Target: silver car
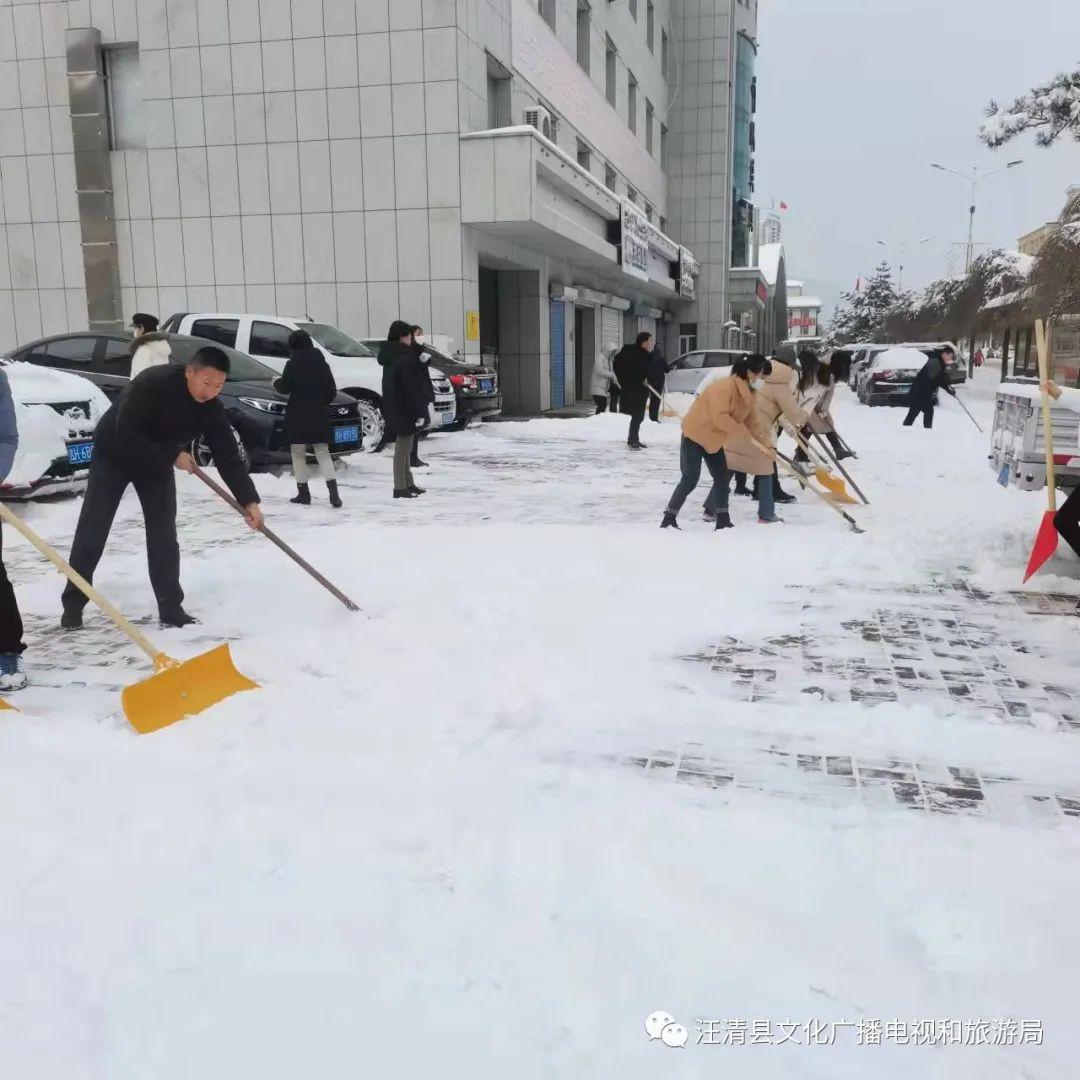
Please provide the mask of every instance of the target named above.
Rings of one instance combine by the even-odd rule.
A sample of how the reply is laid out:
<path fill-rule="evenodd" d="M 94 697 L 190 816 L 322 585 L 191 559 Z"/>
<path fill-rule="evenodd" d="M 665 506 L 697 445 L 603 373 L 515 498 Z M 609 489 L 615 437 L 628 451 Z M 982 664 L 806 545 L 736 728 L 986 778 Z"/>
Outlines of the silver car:
<path fill-rule="evenodd" d="M 684 354 L 676 359 L 666 377 L 665 391 L 675 393 L 696 394 L 703 380 L 718 368 L 730 368 L 737 359 L 746 355 L 746 350 L 696 350 Z"/>

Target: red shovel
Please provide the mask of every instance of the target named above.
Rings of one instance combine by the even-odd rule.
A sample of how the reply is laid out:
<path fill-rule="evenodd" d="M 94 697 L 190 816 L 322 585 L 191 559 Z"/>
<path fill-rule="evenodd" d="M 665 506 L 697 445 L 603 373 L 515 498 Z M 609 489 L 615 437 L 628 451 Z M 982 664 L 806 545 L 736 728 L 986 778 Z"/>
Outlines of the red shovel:
<path fill-rule="evenodd" d="M 1042 395 L 1042 410 L 1045 441 L 1047 495 L 1049 508 L 1044 514 L 1034 543 L 1024 579 L 1025 584 L 1055 552 L 1058 542 L 1058 534 L 1054 524 L 1056 512 L 1056 479 L 1054 466 L 1051 413 L 1049 396 L 1044 389 Z M 1043 320 L 1036 320 L 1035 325 L 1039 374 L 1041 383 L 1045 384 L 1048 379 L 1048 363 L 1045 332 Z"/>

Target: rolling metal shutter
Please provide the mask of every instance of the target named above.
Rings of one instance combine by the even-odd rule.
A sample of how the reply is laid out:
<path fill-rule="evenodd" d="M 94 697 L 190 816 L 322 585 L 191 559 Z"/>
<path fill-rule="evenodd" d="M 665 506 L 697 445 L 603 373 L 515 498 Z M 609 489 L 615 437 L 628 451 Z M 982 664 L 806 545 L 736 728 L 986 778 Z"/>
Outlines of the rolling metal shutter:
<path fill-rule="evenodd" d="M 605 350 L 610 343 L 621 347 L 623 340 L 623 314 L 615 308 L 601 307 L 601 348 Z"/>
<path fill-rule="evenodd" d="M 551 409 L 563 408 L 565 402 L 565 345 L 566 303 L 560 300 L 550 300 L 550 347 Z"/>

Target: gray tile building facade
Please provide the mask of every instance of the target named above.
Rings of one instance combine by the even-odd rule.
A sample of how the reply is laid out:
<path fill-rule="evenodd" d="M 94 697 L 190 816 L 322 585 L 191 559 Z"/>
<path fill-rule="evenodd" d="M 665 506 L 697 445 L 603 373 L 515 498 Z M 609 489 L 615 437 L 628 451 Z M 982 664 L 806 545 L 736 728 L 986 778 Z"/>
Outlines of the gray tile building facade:
<path fill-rule="evenodd" d="M 719 342 L 726 319 L 732 202 L 732 65 L 737 33 L 755 34 L 756 0 L 304 0 L 0 0 L 0 351 L 51 333 L 124 324 L 134 310 L 306 313 L 358 335 L 380 335 L 398 314 L 452 339 L 463 352 L 497 354 L 508 410 L 531 414 L 587 397 L 592 357 L 607 340 L 654 328 L 672 355 L 681 325 L 696 324 L 700 343 Z M 641 236 L 639 265 L 628 267 L 627 216 Z M 694 276 L 679 271 L 700 264 L 695 299 L 686 294 Z"/>

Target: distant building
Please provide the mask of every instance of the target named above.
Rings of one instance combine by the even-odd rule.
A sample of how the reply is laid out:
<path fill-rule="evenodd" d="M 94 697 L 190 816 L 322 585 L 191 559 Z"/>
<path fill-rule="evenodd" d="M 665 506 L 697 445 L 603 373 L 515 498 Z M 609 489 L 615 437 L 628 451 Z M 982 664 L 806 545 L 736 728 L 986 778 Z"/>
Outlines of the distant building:
<path fill-rule="evenodd" d="M 1051 222 L 1040 226 L 1022 236 L 1018 240 L 1018 250 L 1021 254 L 1031 256 L 1037 255 L 1050 236 L 1058 226 L 1058 222 Z"/>
<path fill-rule="evenodd" d="M 782 221 L 780 216 L 776 211 L 770 210 L 761 212 L 760 222 L 759 245 L 766 245 L 778 244 L 782 242 Z"/>

